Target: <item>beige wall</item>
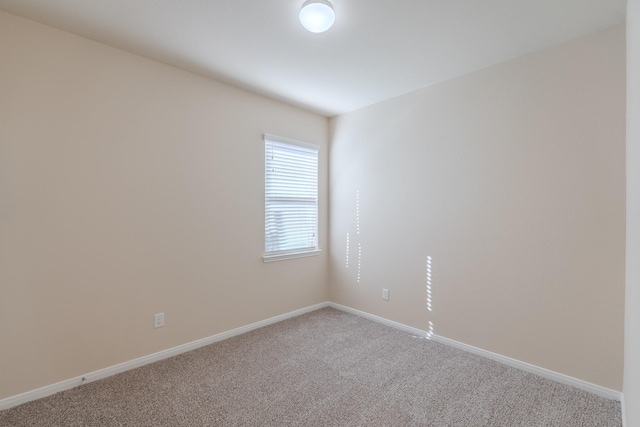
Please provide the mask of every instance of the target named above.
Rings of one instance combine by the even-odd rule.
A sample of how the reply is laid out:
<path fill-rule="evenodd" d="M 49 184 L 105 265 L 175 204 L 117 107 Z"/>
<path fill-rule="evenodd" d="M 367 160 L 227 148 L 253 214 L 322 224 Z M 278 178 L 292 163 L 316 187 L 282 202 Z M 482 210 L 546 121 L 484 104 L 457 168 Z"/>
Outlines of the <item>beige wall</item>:
<path fill-rule="evenodd" d="M 624 271 L 624 28 L 612 29 L 338 117 L 331 122 L 332 144 L 331 248 L 327 248 L 327 120 L 322 117 L 10 15 L 0 11 L 0 245 L 0 399 L 319 302 L 328 299 L 426 330 L 430 320 L 437 334 L 614 389 L 621 390 Z M 331 250 L 331 286 L 327 295 L 327 251 L 318 257 L 263 264 L 263 136 L 265 132 L 321 144 L 321 248 Z M 629 356 L 635 347 L 627 345 L 625 392 L 629 408 L 637 377 Z M 426 256 L 433 260 L 433 312 L 426 311 Z M 167 317 L 165 328 L 152 329 L 152 314 L 163 311 Z M 634 319 L 627 317 L 627 343 L 632 338 Z M 383 286 L 391 290 L 389 303 L 380 298 Z M 349 268 L 346 264 L 346 233 L 349 237 Z"/>
<path fill-rule="evenodd" d="M 320 201 L 320 245 L 327 247 L 327 154 L 328 124 L 325 118 L 63 32 L 0 12 L 0 237 L 0 399 L 313 304 L 327 300 L 327 255 L 263 264 L 263 132 L 321 144 Z M 166 327 L 153 330 L 153 313 L 165 312 Z"/>
<path fill-rule="evenodd" d="M 629 0 L 627 15 L 627 199 L 626 293 L 625 298 L 626 303 L 625 318 L 625 348 L 624 393 L 627 422 L 627 426 L 632 427 L 640 426 L 640 0 Z"/>
<path fill-rule="evenodd" d="M 330 165 L 330 300 L 425 330 L 431 320 L 436 334 L 619 391 L 622 386 L 625 230 L 625 31 L 619 26 L 332 119 Z M 432 257 L 432 313 L 426 307 L 427 256 Z M 390 301 L 381 299 L 381 288 L 390 289 Z"/>

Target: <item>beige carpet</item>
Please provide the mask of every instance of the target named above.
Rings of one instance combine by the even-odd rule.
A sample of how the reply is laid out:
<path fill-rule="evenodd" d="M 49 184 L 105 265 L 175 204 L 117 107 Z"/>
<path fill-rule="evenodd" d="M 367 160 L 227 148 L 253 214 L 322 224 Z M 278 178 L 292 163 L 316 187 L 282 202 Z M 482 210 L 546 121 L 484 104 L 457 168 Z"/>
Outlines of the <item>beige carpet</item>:
<path fill-rule="evenodd" d="M 0 412 L 0 426 L 345 426 L 563 426 L 595 427 L 622 426 L 619 402 L 609 400 L 431 341 L 415 338 L 411 335 L 331 308 L 321 310 L 260 329 L 166 360 Z"/>

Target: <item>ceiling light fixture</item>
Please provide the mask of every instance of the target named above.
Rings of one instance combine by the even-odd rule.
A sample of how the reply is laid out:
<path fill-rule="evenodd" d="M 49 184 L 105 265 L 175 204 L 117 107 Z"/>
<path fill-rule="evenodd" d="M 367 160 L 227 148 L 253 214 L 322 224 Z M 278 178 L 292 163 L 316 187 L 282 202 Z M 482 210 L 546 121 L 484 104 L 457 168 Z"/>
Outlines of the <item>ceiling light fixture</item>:
<path fill-rule="evenodd" d="M 331 4 L 328 0 L 307 0 L 303 5 L 299 15 L 300 23 L 309 31 L 315 33 L 321 33 L 326 31 L 332 27 L 335 21 L 335 13 Z"/>

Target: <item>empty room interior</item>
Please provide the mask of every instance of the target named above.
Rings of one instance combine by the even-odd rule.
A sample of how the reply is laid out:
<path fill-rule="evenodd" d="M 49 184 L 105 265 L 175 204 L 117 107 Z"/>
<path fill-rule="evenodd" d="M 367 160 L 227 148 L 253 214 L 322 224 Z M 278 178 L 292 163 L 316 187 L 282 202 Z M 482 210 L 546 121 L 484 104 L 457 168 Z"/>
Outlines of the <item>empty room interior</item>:
<path fill-rule="evenodd" d="M 451 0 L 260 0 L 0 0 L 0 425 L 557 425 L 640 426 L 640 0 Z M 330 15 L 305 22 L 309 10 Z"/>

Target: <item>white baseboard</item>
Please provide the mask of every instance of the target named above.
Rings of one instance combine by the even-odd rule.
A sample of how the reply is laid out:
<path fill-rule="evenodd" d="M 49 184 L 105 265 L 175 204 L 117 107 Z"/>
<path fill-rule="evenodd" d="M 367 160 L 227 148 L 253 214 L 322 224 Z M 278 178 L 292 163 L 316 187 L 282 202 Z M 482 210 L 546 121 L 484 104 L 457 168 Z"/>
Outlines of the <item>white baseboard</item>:
<path fill-rule="evenodd" d="M 92 372 L 27 392 L 0 400 L 0 410 L 6 409 L 87 383 L 95 381 L 151 363 L 171 357 L 272 324 L 329 306 L 358 316 L 363 317 L 418 336 L 427 337 L 426 331 L 332 302 L 323 302 L 218 334 L 155 353 Z M 621 401 L 623 427 L 626 426 L 623 393 L 543 368 L 436 335 L 432 335 L 431 339 L 437 342 L 464 350 L 522 370 L 610 399 Z"/>
<path fill-rule="evenodd" d="M 624 395 L 622 392 L 620 401 L 621 405 L 621 411 L 622 423 L 622 427 L 626 427 L 627 426 L 626 417 L 626 409 Z"/>
<path fill-rule="evenodd" d="M 436 342 L 451 346 L 498 362 L 554 381 L 586 391 L 607 399 L 617 400 L 623 402 L 621 392 L 597 385 L 575 378 L 540 367 L 495 353 L 459 342 L 451 339 L 436 335 L 432 335 L 431 339 Z M 421 337 L 427 337 L 427 331 L 419 329 L 393 321 L 368 313 L 345 306 L 331 302 L 328 306 L 356 315 L 399 329 Z"/>
<path fill-rule="evenodd" d="M 272 324 L 329 306 L 329 302 L 323 302 L 264 320 L 218 334 L 135 359 L 59 382 L 0 400 L 0 410 L 8 409 L 15 406 L 60 392 L 87 383 L 101 379 L 151 363 L 181 354 L 238 335 Z"/>

